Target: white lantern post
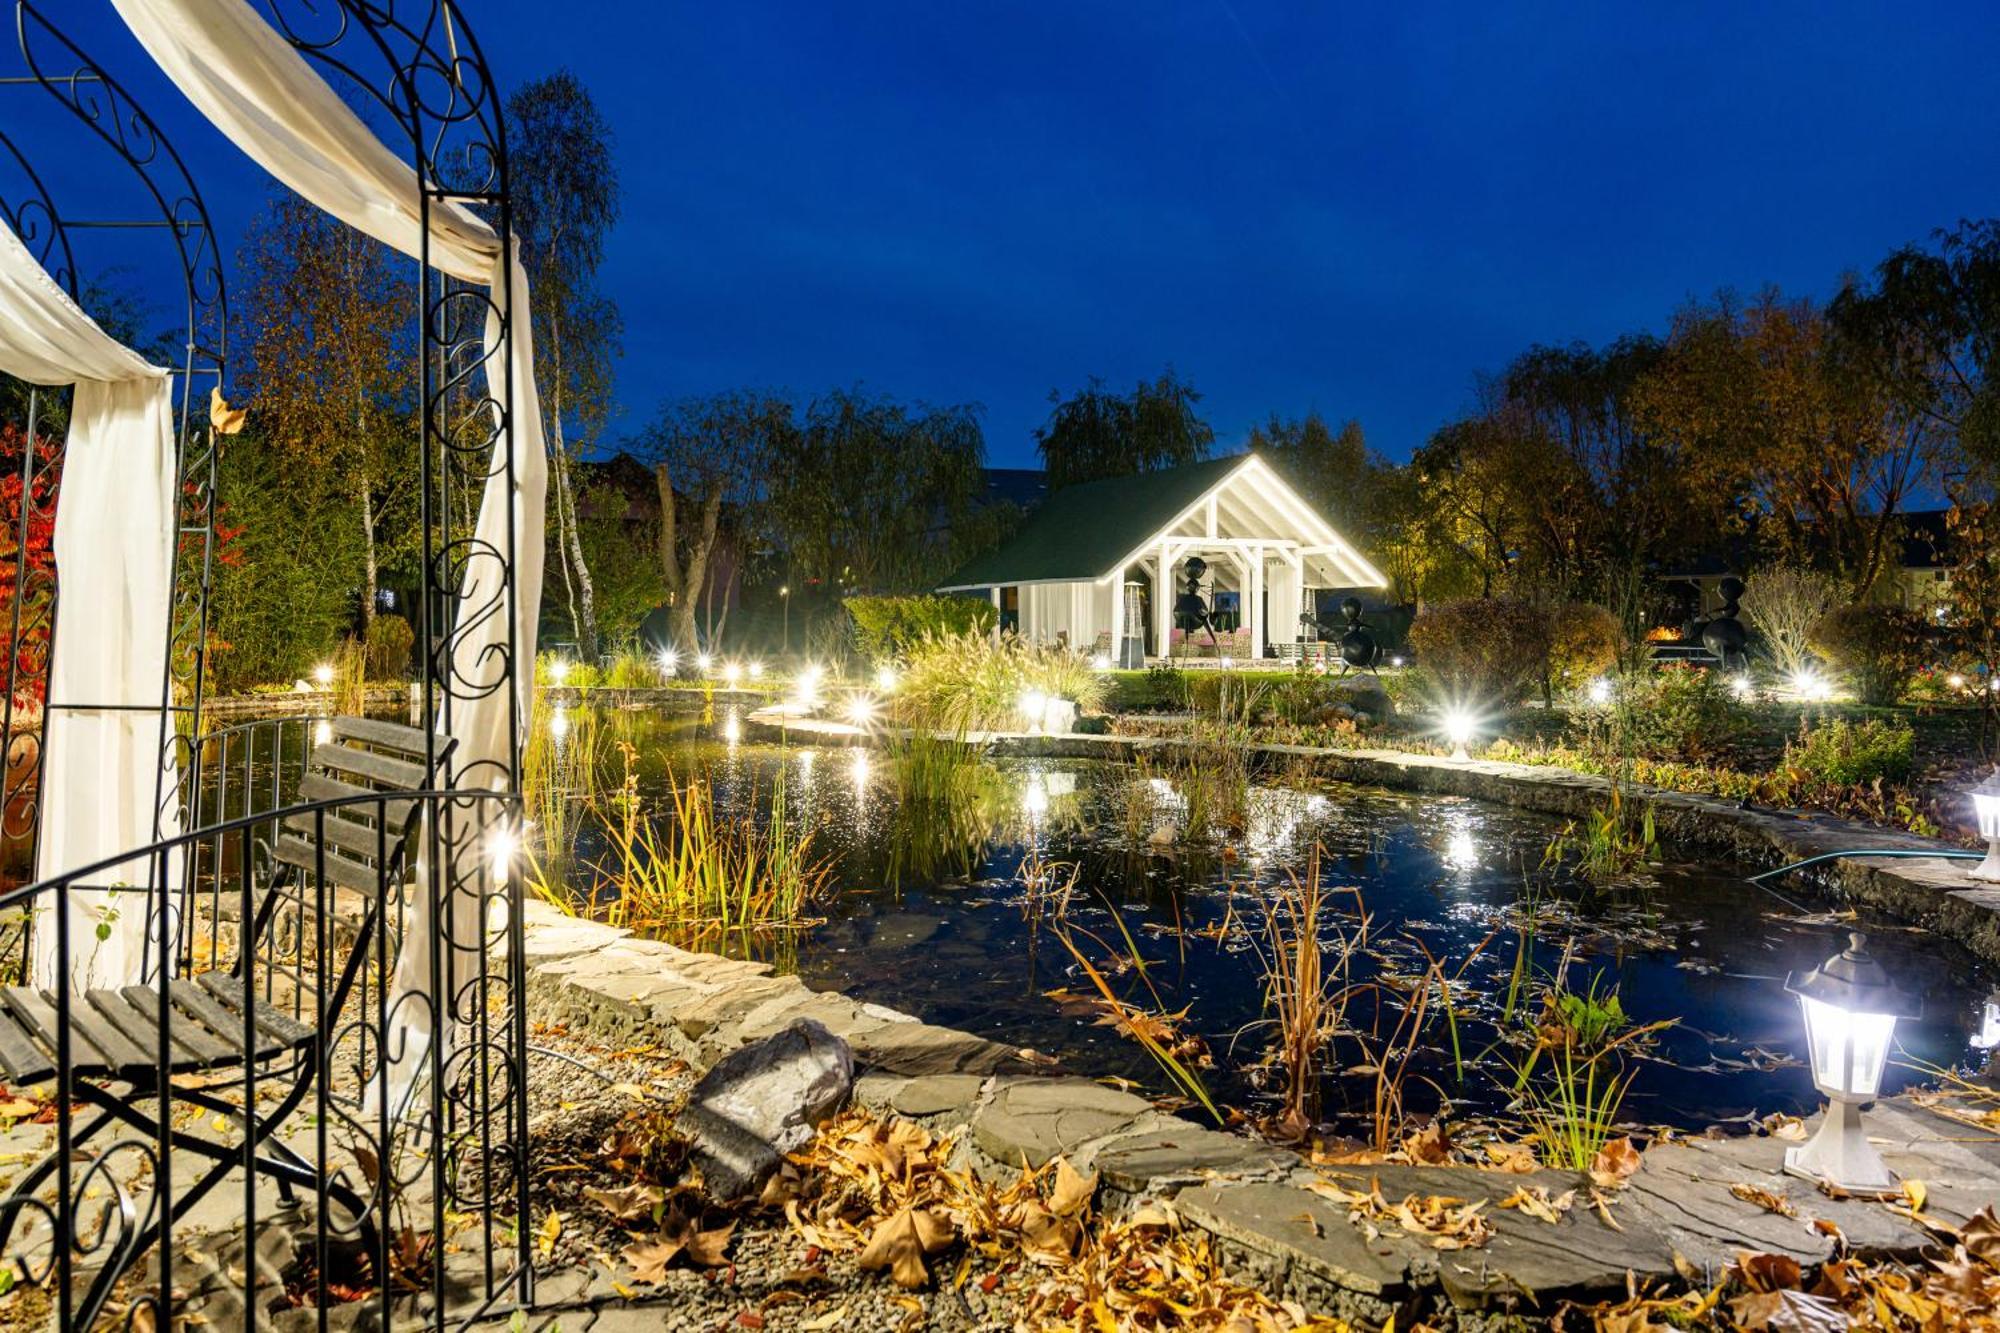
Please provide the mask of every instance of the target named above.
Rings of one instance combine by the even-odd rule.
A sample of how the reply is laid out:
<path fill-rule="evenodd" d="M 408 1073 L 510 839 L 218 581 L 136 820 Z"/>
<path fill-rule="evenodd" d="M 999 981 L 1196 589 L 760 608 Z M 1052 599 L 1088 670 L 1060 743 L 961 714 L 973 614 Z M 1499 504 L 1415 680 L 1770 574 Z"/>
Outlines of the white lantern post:
<path fill-rule="evenodd" d="M 1852 931 L 1847 949 L 1804 975 L 1789 974 L 1785 989 L 1799 996 L 1803 1010 L 1813 1081 L 1830 1102 L 1820 1129 L 1809 1143 L 1786 1151 L 1785 1171 L 1855 1193 L 1885 1193 L 1895 1188 L 1895 1178 L 1868 1142 L 1861 1120 L 1861 1108 L 1877 1096 L 1898 1018 L 1916 1016 L 1911 999 L 1891 984 L 1882 965 L 1865 951 L 1866 935 Z"/>
<path fill-rule="evenodd" d="M 1988 840 L 1987 856 L 1969 873 L 1973 879 L 2000 883 L 2000 768 L 1996 768 L 1987 778 L 1970 792 L 1973 803 L 1979 835 Z"/>

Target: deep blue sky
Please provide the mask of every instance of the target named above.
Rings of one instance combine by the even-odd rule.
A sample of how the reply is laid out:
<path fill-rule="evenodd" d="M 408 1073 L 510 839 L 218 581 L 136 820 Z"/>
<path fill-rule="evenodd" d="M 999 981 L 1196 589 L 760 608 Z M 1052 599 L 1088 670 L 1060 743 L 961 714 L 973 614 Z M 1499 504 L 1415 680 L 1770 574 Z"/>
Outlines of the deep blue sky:
<path fill-rule="evenodd" d="M 603 276 L 628 321 L 620 390 L 630 430 L 665 396 L 755 384 L 809 392 L 852 382 L 915 399 L 983 403 L 991 462 L 1029 464 L 1049 393 L 1098 374 L 1121 387 L 1170 363 L 1192 379 L 1225 443 L 1271 411 L 1359 417 L 1374 445 L 1399 458 L 1468 401 L 1473 379 L 1529 345 L 1660 328 L 1676 304 L 1724 286 L 1828 293 L 1842 275 L 1961 217 L 2000 213 L 2000 103 L 1993 95 L 2000 8 L 1989 4 L 1444 5 L 1400 7 L 1310 3 L 904 3 L 462 0 L 499 77 L 511 85 L 568 64 L 588 82 L 614 126 L 627 207 Z M 191 125 L 98 0 L 65 0 L 71 28 L 144 91 L 195 157 L 232 252 L 262 181 L 244 161 Z"/>

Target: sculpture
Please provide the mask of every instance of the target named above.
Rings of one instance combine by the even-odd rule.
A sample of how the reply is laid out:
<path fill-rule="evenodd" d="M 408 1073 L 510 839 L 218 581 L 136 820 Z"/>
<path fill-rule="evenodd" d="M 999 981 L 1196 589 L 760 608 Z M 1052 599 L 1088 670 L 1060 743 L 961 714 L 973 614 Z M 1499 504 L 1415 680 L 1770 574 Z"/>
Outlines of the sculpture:
<path fill-rule="evenodd" d="M 1700 626 L 1700 642 L 1718 661 L 1724 671 L 1741 670 L 1747 663 L 1747 634 L 1738 617 L 1740 599 L 1745 589 L 1743 581 L 1733 576 L 1722 580 L 1717 589 L 1724 602 L 1719 612 Z"/>
<path fill-rule="evenodd" d="M 1349 597 L 1342 601 L 1341 610 L 1345 626 L 1338 641 L 1344 676 L 1349 669 L 1373 671 L 1379 659 L 1379 646 L 1364 619 L 1362 603 L 1357 598 Z"/>
<path fill-rule="evenodd" d="M 1174 617 L 1176 625 L 1189 640 L 1197 628 L 1206 631 L 1210 648 L 1219 651 L 1208 600 L 1201 592 L 1201 583 L 1208 570 L 1207 562 L 1197 555 L 1188 559 L 1183 567 L 1183 586 L 1174 603 Z"/>

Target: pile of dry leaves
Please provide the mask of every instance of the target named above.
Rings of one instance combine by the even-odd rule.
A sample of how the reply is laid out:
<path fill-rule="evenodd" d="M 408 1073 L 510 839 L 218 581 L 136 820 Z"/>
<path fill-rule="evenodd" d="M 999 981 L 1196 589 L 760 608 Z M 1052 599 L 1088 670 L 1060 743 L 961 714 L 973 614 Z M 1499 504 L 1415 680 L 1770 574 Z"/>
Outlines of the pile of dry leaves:
<path fill-rule="evenodd" d="M 988 1293 L 1004 1287 L 1021 1302 L 1020 1327 L 1030 1329 L 1114 1328 L 1148 1330 L 1168 1328 L 1333 1332 L 1346 1327 L 1226 1278 L 1204 1234 L 1182 1228 L 1170 1209 L 1157 1206 L 1114 1224 L 1097 1216 L 1092 1206 L 1097 1182 L 1059 1157 L 1001 1187 L 949 1166 L 953 1142 L 906 1121 L 850 1113 L 826 1127 L 766 1194 L 782 1197 L 787 1216 L 807 1245 L 836 1250 L 858 1250 L 862 1270 L 887 1270 L 899 1285 L 914 1290 L 939 1279 L 962 1285 L 977 1266 L 986 1272 L 979 1282 Z"/>

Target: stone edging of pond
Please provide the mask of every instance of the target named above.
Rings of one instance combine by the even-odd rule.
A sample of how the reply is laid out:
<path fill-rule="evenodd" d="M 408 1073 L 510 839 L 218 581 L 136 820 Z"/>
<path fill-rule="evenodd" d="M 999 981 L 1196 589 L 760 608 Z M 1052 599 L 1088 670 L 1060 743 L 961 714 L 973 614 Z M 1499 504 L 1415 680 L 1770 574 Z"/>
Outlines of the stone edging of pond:
<path fill-rule="evenodd" d="M 1396 750 L 1253 744 L 1245 747 L 1258 767 L 1357 784 L 1461 796 L 1577 820 L 1601 808 L 1613 788 L 1611 779 L 1566 769 L 1489 760 L 1460 760 Z M 1821 855 L 1884 849 L 1931 854 L 1948 849 L 1937 841 L 1830 817 L 1762 808 L 1746 809 L 1734 800 L 1626 783 L 1623 794 L 1650 807 L 1663 842 L 1735 858 L 1755 872 Z M 1901 860 L 1839 859 L 1799 872 L 1791 882 L 1808 884 L 1833 901 L 1867 905 L 1953 940 L 1987 961 L 2000 964 L 2000 885 L 1977 883 L 1965 874 L 1968 863 L 1925 855 Z M 995 755 L 1031 758 L 1084 758 L 1132 762 L 1150 754 L 1167 758 L 1185 746 L 1174 738 L 978 733 L 971 738 Z M 829 745 L 868 744 L 879 738 L 834 721 L 792 718 L 765 709 L 746 719 L 754 735 Z"/>
<path fill-rule="evenodd" d="M 1771 1138 L 1695 1140 L 1655 1146 L 1608 1206 L 1616 1227 L 1586 1203 L 1587 1178 L 1555 1169 L 1516 1174 L 1457 1167 L 1382 1165 L 1310 1168 L 1297 1153 L 1160 1112 L 1141 1098 L 1053 1069 L 1045 1058 L 803 984 L 763 964 L 689 952 L 530 902 L 523 925 L 532 1018 L 628 1045 L 657 1044 L 704 1072 L 725 1054 L 807 1017 L 847 1040 L 856 1056 L 856 1102 L 957 1136 L 958 1166 L 998 1180 L 1060 1154 L 1100 1180 L 1100 1206 L 1113 1215 L 1142 1201 L 1169 1201 L 1183 1222 L 1207 1232 L 1236 1276 L 1321 1312 L 1379 1323 L 1407 1301 L 1436 1295 L 1467 1311 L 1551 1315 L 1558 1299 L 1622 1296 L 1629 1279 L 1671 1278 L 1685 1264 L 1714 1279 L 1742 1250 L 1783 1252 L 1810 1266 L 1832 1256 L 1835 1242 L 1811 1223 L 1831 1221 L 1856 1252 L 1913 1257 L 1929 1240 L 1922 1230 L 1876 1203 L 1824 1197 L 1808 1182 L 1779 1174 L 1784 1142 Z M 1869 1127 L 1890 1166 L 1928 1185 L 1927 1212 L 1956 1224 L 2000 1194 L 2000 1142 L 1967 1144 L 1966 1128 L 1898 1100 L 1877 1105 Z M 1349 1220 L 1348 1207 L 1308 1188 L 1327 1180 L 1398 1203 L 1411 1194 L 1487 1200 L 1494 1237 L 1475 1250 L 1440 1251 L 1383 1220 L 1376 1235 Z M 1577 1203 L 1552 1224 L 1497 1205 L 1521 1186 L 1577 1192 Z M 1770 1211 L 1729 1192 L 1740 1183 L 1789 1201 L 1794 1217 Z"/>

